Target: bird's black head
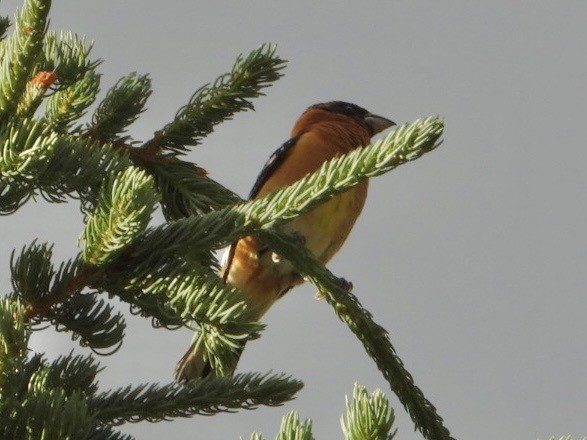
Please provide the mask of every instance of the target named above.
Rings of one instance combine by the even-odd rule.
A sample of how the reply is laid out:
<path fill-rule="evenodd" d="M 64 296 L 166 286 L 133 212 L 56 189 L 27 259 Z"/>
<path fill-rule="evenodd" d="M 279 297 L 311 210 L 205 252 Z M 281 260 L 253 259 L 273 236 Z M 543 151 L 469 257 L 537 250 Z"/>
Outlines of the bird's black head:
<path fill-rule="evenodd" d="M 342 101 L 332 101 L 330 102 L 316 104 L 308 108 L 308 110 L 321 110 L 353 118 L 358 122 L 365 125 L 369 129 L 371 136 L 378 133 L 387 128 L 396 125 L 393 121 L 371 113 L 358 105 Z"/>
<path fill-rule="evenodd" d="M 331 102 L 315 104 L 308 109 L 321 109 L 336 113 L 342 114 L 348 116 L 354 116 L 363 117 L 369 113 L 367 110 L 355 104 L 350 103 L 342 101 L 331 101 Z"/>

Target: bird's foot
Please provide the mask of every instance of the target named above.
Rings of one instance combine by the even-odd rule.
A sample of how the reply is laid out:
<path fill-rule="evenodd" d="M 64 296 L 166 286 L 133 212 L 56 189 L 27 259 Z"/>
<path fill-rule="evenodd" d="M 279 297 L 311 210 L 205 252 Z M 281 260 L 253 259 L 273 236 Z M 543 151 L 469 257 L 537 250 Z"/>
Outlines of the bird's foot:
<path fill-rule="evenodd" d="M 348 292 L 351 292 L 353 289 L 353 283 L 349 281 L 344 278 L 340 277 L 338 280 L 339 286 L 344 290 Z"/>
<path fill-rule="evenodd" d="M 292 239 L 299 245 L 301 246 L 305 246 L 306 242 L 306 237 L 301 233 L 297 231 L 293 231 L 291 234 Z"/>
<path fill-rule="evenodd" d="M 341 278 L 336 279 L 339 285 L 343 290 L 347 292 L 351 292 L 353 288 L 353 283 L 341 277 Z M 316 300 L 321 300 L 325 298 L 326 294 L 320 291 L 317 291 L 314 296 L 315 301 Z"/>

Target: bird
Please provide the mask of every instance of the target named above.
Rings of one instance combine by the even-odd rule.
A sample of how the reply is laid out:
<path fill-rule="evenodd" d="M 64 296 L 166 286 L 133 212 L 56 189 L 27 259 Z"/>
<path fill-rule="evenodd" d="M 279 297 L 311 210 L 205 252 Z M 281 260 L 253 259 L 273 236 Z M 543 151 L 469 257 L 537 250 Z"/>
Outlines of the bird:
<path fill-rule="evenodd" d="M 396 124 L 391 120 L 374 114 L 355 104 L 341 101 L 331 101 L 310 106 L 303 112 L 294 125 L 289 139 L 271 155 L 258 177 L 249 195 L 250 200 L 260 198 L 277 189 L 291 184 L 319 169 L 324 162 L 369 144 L 371 137 Z M 275 302 L 295 286 L 303 283 L 303 278 L 288 261 L 275 254 L 253 234 L 240 239 L 227 248 L 224 255 L 220 275 L 226 283 L 237 288 L 247 304 L 254 307 L 255 318 L 259 320 Z M 362 210 L 367 196 L 368 184 L 366 180 L 353 188 L 336 196 L 283 225 L 280 229 L 292 234 L 325 265 L 343 245 Z M 175 375 L 177 381 L 182 382 L 216 375 L 207 359 L 204 344 L 193 343 L 177 365 Z"/>

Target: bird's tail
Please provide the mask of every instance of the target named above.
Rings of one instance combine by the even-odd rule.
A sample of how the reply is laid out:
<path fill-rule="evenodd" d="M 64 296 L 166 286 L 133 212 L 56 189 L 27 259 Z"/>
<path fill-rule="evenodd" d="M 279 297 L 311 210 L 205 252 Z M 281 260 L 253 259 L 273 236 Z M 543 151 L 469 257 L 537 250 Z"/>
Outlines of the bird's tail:
<path fill-rule="evenodd" d="M 206 351 L 206 346 L 200 338 L 199 332 L 197 334 L 189 348 L 178 362 L 175 368 L 175 380 L 178 382 L 186 382 L 195 379 L 203 379 L 207 377 L 213 378 L 218 376 L 208 358 Z M 241 343 L 242 345 L 236 349 L 233 369 L 224 373 L 223 376 L 229 376 L 234 373 L 239 360 L 245 348 L 245 344 Z"/>
<path fill-rule="evenodd" d="M 176 381 L 180 382 L 184 382 L 192 379 L 203 378 L 210 375 L 214 375 L 214 371 L 211 366 L 210 362 L 205 359 L 205 348 L 203 343 L 196 347 L 192 344 L 184 355 L 179 361 L 176 367 L 175 376 Z"/>
<path fill-rule="evenodd" d="M 183 382 L 195 379 L 209 377 L 216 377 L 216 374 L 209 361 L 206 351 L 206 345 L 200 333 L 197 331 L 189 349 L 179 361 L 176 367 L 175 374 L 175 379 L 179 382 Z M 245 281 L 236 282 L 240 286 L 246 286 L 242 291 L 249 292 L 263 292 L 264 295 L 249 302 L 254 305 L 252 311 L 251 319 L 258 321 L 265 313 L 275 301 L 292 288 L 296 284 L 302 283 L 302 278 L 295 273 L 288 277 L 280 276 L 277 283 L 274 279 L 267 283 L 270 287 L 265 286 L 265 281 L 252 287 Z M 224 376 L 233 374 L 239 359 L 244 349 L 245 344 L 241 342 L 241 346 L 236 349 L 234 365 L 231 371 L 224 372 Z"/>
<path fill-rule="evenodd" d="M 199 343 L 197 336 L 195 340 L 190 346 L 190 347 L 184 355 L 179 361 L 176 367 L 175 374 L 175 378 L 177 382 L 184 382 L 195 379 L 210 377 L 216 377 L 217 375 L 212 367 L 211 363 L 207 360 L 205 344 Z M 244 348 L 244 344 L 238 351 L 236 355 L 235 368 Z M 225 374 L 229 375 L 233 373 L 233 370 Z"/>

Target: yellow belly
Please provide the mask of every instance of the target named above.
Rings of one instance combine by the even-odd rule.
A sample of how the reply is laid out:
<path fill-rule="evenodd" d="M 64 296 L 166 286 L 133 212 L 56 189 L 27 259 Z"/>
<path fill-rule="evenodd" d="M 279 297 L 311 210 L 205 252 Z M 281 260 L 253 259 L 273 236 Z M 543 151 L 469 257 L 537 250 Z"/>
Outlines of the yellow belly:
<path fill-rule="evenodd" d="M 367 193 L 367 183 L 365 182 L 357 187 L 339 195 L 299 217 L 285 226 L 289 230 L 301 234 L 305 239 L 305 246 L 324 263 L 328 262 L 340 248 L 348 236 L 364 205 Z"/>

